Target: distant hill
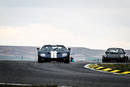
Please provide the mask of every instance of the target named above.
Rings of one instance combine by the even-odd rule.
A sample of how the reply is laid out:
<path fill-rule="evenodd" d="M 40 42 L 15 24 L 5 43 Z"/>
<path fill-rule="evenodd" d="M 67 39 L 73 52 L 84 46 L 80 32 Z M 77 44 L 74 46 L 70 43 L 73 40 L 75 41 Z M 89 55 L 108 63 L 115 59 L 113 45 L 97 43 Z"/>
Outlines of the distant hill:
<path fill-rule="evenodd" d="M 71 50 L 72 48 L 72 52 L 71 53 L 73 57 L 77 60 L 88 60 L 91 61 L 89 60 L 101 59 L 101 58 L 105 51 L 104 50 L 92 49 L 87 48 L 83 47 L 72 47 Z"/>
<path fill-rule="evenodd" d="M 36 47 L 22 46 L 0 46 L 0 59 L 11 60 L 16 60 L 14 59 L 18 60 L 22 60 L 20 59 L 24 58 L 24 60 L 36 60 L 37 58 L 37 52 Z"/>
<path fill-rule="evenodd" d="M 0 59 L 15 60 L 15 59 L 18 60 L 23 60 L 21 59 L 26 60 L 31 60 L 36 61 L 37 59 L 37 47 L 21 46 L 0 46 Z M 83 47 L 71 47 L 71 56 L 77 61 L 81 60 L 88 61 L 101 61 L 101 58 L 105 51 L 106 50 L 95 49 L 91 49 Z M 126 50 L 127 54 L 129 54 L 130 56 L 130 50 Z"/>

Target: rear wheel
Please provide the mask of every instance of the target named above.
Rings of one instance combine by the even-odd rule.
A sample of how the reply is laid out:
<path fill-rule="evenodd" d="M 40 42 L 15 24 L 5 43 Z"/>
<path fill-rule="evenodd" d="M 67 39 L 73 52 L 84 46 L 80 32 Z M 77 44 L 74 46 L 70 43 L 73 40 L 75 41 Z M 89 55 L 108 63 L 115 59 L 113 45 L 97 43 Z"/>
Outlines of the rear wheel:
<path fill-rule="evenodd" d="M 40 57 L 38 55 L 38 63 L 42 63 L 42 61 Z"/>
<path fill-rule="evenodd" d="M 127 63 L 128 61 L 128 57 L 125 57 L 123 62 Z"/>
<path fill-rule="evenodd" d="M 102 62 L 108 62 L 107 59 L 108 58 L 103 57 L 102 60 Z"/>
<path fill-rule="evenodd" d="M 64 63 L 70 63 L 70 58 L 66 58 L 64 61 Z"/>

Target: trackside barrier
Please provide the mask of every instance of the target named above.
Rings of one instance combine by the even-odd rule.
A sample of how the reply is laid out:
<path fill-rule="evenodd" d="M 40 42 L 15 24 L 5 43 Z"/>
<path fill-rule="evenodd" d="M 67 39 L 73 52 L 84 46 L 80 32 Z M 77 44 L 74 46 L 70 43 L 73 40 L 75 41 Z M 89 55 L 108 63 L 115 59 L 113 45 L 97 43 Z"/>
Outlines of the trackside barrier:
<path fill-rule="evenodd" d="M 114 70 L 110 68 L 105 68 L 107 67 L 100 66 L 96 64 L 90 64 L 83 66 L 86 68 L 93 69 L 99 71 L 109 72 L 113 73 L 122 74 L 129 74 L 130 76 L 130 71 L 126 71 L 118 70 Z"/>

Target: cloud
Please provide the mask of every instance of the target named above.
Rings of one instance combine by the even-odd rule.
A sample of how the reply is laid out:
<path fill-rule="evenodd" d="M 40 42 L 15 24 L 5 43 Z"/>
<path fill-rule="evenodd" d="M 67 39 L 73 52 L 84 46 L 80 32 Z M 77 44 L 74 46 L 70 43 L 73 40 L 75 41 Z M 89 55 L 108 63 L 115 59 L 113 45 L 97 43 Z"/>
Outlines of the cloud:
<path fill-rule="evenodd" d="M 21 27 L 0 27 L 0 35 L 1 35 L 0 39 L 1 44 L 4 43 L 2 44 L 13 45 L 32 45 L 39 46 L 45 44 L 63 44 L 71 46 L 69 45 L 74 44 L 72 45 L 80 44 L 78 43 L 83 41 L 81 39 L 77 37 L 72 35 L 71 32 L 67 31 L 68 30 L 56 28 L 49 25 L 41 24 L 32 24 L 32 25 Z"/>
<path fill-rule="evenodd" d="M 36 45 L 40 46 L 44 44 L 64 44 L 70 46 L 82 46 L 92 48 L 102 48 L 102 49 L 114 46 L 119 47 L 117 46 L 128 48 L 130 48 L 129 44 L 130 42 L 129 34 L 130 30 L 130 8 L 54 8 L 34 7 L 21 7 L 17 6 L 15 7 L 8 7 L 0 8 L 1 13 L 0 16 L 1 21 L 0 22 L 0 44 L 17 45 Z"/>
<path fill-rule="evenodd" d="M 109 29 L 109 28 L 103 31 L 99 31 L 99 29 L 93 31 L 93 30 L 88 31 L 85 36 L 83 35 L 78 35 L 74 34 L 66 29 L 57 28 L 57 27 L 51 25 L 45 24 L 33 24 L 31 25 L 19 27 L 17 26 L 12 26 L 0 27 L 0 36 L 1 34 L 0 41 L 1 45 L 11 45 L 28 46 L 41 46 L 45 44 L 63 44 L 67 46 L 77 46 L 84 47 L 105 49 L 111 47 L 123 47 L 128 49 L 130 46 L 129 47 L 130 42 L 127 37 L 129 34 L 130 30 L 128 29 L 122 30 L 125 28 L 122 28 L 117 31 L 114 29 Z M 102 35 L 103 33 L 108 35 Z"/>
<path fill-rule="evenodd" d="M 130 1 L 128 0 L 1 0 L 0 3 L 0 7 L 37 7 L 52 8 L 118 8 L 116 7 L 121 8 L 125 8 L 130 7 L 129 5 Z"/>

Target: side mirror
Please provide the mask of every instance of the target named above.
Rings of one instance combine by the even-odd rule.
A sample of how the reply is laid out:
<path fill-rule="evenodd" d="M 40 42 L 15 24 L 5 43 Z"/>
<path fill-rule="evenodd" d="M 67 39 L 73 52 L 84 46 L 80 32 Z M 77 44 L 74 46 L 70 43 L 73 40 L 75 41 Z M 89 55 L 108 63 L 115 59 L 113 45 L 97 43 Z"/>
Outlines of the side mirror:
<path fill-rule="evenodd" d="M 38 51 L 40 48 L 37 48 Z"/>
<path fill-rule="evenodd" d="M 71 48 L 68 48 L 69 51 L 71 51 Z"/>
<path fill-rule="evenodd" d="M 106 55 L 108 52 L 105 52 Z"/>

